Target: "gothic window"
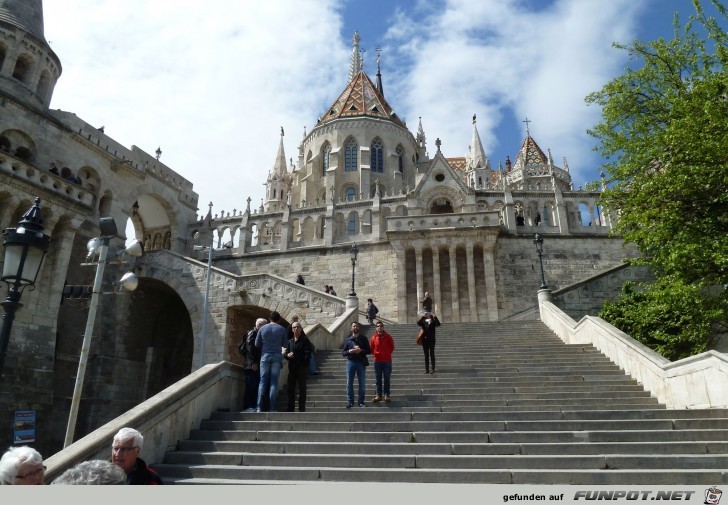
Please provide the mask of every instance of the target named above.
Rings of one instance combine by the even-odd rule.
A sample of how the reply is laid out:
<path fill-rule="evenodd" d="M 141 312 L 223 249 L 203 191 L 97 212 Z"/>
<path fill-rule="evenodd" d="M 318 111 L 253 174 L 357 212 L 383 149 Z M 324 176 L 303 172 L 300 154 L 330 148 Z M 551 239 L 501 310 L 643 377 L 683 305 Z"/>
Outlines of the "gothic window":
<path fill-rule="evenodd" d="M 351 187 L 350 187 L 346 189 L 346 201 L 354 201 L 356 196 L 356 192 L 355 188 Z"/>
<path fill-rule="evenodd" d="M 371 164 L 371 171 L 378 173 L 383 173 L 383 144 L 381 139 L 377 138 L 372 142 L 370 146 Z"/>
<path fill-rule="evenodd" d="M 396 149 L 397 160 L 398 166 L 398 171 L 401 173 L 405 172 L 404 171 L 404 151 L 401 145 L 399 145 Z"/>
<path fill-rule="evenodd" d="M 330 165 L 330 156 L 332 148 L 330 144 L 326 143 L 323 150 L 322 163 L 322 176 L 326 176 L 328 170 Z"/>
<path fill-rule="evenodd" d="M 347 141 L 345 145 L 345 171 L 357 171 L 357 156 L 358 146 L 356 140 L 352 138 Z"/>

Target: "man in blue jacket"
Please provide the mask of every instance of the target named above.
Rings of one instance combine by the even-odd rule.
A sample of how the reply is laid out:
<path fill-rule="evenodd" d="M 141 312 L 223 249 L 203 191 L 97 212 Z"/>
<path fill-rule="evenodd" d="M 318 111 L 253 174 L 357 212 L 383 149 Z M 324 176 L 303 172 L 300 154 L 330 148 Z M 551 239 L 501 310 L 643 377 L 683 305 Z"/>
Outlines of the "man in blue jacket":
<path fill-rule="evenodd" d="M 365 402 L 365 373 L 368 362 L 367 354 L 371 354 L 370 346 L 367 338 L 360 334 L 360 324 L 354 321 L 351 326 L 351 334 L 344 343 L 342 355 L 347 358 L 346 375 L 346 389 L 347 403 L 346 408 L 352 408 L 354 399 L 353 388 L 353 382 L 355 373 L 358 381 L 358 403 L 359 407 L 366 407 Z"/>
<path fill-rule="evenodd" d="M 272 311 L 270 318 L 271 322 L 261 327 L 256 337 L 255 346 L 261 351 L 260 370 L 260 379 L 256 412 L 261 412 L 264 398 L 268 395 L 270 410 L 271 412 L 275 411 L 278 392 L 278 383 L 282 362 L 282 353 L 288 342 L 287 337 L 287 329 L 280 324 L 281 316 L 277 311 Z"/>

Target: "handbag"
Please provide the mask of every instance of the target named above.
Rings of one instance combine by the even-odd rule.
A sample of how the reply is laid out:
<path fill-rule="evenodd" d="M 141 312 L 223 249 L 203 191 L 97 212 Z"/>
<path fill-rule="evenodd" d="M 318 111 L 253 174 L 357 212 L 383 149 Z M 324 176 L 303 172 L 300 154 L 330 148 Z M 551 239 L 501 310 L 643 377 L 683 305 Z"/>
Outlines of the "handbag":
<path fill-rule="evenodd" d="M 419 331 L 416 338 L 416 344 L 418 345 L 422 345 L 424 340 L 424 328 L 420 327 Z"/>

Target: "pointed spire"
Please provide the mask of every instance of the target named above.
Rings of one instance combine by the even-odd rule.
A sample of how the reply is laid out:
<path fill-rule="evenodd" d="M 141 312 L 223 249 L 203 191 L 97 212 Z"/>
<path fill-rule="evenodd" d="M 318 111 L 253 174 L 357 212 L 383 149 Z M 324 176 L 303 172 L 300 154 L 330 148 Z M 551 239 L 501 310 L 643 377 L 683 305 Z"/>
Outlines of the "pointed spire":
<path fill-rule="evenodd" d="M 358 74 L 360 70 L 362 65 L 361 56 L 359 48 L 360 37 L 357 30 L 355 31 L 352 39 L 353 44 L 352 49 L 352 53 L 350 62 L 349 75 L 349 82 Z"/>
<path fill-rule="evenodd" d="M 421 117 L 419 117 L 419 123 L 418 130 L 416 138 L 417 145 L 421 147 L 425 147 L 426 143 L 426 138 L 422 123 Z"/>
<path fill-rule="evenodd" d="M 377 89 L 382 96 L 383 98 L 384 94 L 383 87 L 380 68 L 381 48 L 380 46 L 377 46 L 376 50 L 377 56 L 377 79 L 376 86 L 377 84 Z"/>
<path fill-rule="evenodd" d="M 273 173 L 275 177 L 275 175 L 282 176 L 287 173 L 287 164 L 285 155 L 283 139 L 284 135 L 284 130 L 281 125 L 281 137 L 277 155 L 276 158 L 273 169 Z"/>
<path fill-rule="evenodd" d="M 466 158 L 469 168 L 490 168 L 490 164 L 485 153 L 476 125 L 476 114 L 474 114 L 472 122 L 473 126 L 471 144 L 468 155 Z"/>

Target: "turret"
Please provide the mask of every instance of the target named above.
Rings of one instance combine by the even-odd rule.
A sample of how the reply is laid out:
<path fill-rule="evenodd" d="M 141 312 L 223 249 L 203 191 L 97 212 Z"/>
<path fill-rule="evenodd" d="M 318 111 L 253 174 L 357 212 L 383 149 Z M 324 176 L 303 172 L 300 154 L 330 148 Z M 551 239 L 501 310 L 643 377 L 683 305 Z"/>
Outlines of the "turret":
<path fill-rule="evenodd" d="M 60 61 L 45 39 L 44 32 L 42 0 L 0 0 L 0 54 L 0 92 L 7 94 L 27 106 L 35 109 L 46 110 L 49 106 L 54 89 L 62 70 Z"/>
<path fill-rule="evenodd" d="M 266 194 L 265 201 L 263 206 L 265 211 L 282 209 L 283 205 L 288 203 L 288 194 L 290 190 L 290 184 L 291 178 L 288 172 L 283 141 L 284 133 L 283 127 L 281 127 L 280 142 L 274 165 L 267 178 L 266 184 Z"/>

